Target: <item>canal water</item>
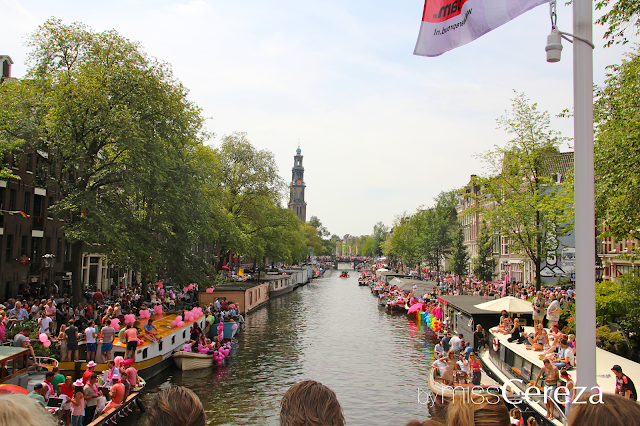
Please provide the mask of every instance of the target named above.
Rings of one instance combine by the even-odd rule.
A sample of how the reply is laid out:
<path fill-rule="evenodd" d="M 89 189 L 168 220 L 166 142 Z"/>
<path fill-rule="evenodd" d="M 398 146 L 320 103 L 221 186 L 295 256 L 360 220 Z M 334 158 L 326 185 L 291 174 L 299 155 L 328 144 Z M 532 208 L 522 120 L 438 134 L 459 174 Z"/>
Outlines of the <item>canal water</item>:
<path fill-rule="evenodd" d="M 155 394 L 164 387 L 172 385 L 185 386 L 196 393 L 204 405 L 209 425 L 279 425 L 279 402 L 290 385 L 311 378 L 334 389 L 341 404 L 348 425 L 403 425 L 413 419 L 423 421 L 430 418 L 443 422 L 445 415 L 441 408 L 433 404 L 428 396 L 427 373 L 433 359 L 433 336 L 405 314 L 391 315 L 378 306 L 368 287 L 358 286 L 356 273 L 352 271 L 350 278 L 340 278 L 338 271 L 327 271 L 324 277 L 279 298 L 246 316 L 244 329 L 234 339 L 232 353 L 225 366 L 185 372 L 172 368 L 149 380 L 143 401 L 147 406 Z M 146 415 L 135 412 L 120 424 L 126 425 L 142 424 Z"/>

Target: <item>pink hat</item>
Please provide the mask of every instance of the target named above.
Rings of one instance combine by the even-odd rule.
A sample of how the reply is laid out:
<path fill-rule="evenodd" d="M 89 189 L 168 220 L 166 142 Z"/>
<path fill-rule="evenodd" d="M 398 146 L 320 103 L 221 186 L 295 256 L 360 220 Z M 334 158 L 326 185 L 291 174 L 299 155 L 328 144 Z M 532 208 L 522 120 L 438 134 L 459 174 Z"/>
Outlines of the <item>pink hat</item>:
<path fill-rule="evenodd" d="M 76 380 L 73 384 L 73 386 L 78 387 L 83 387 L 84 385 L 81 379 Z"/>
<path fill-rule="evenodd" d="M 132 359 L 127 359 L 123 361 L 123 364 L 130 365 L 132 365 L 134 363 Z"/>
<path fill-rule="evenodd" d="M 87 364 L 87 368 L 95 367 L 97 364 L 93 361 L 89 361 Z"/>

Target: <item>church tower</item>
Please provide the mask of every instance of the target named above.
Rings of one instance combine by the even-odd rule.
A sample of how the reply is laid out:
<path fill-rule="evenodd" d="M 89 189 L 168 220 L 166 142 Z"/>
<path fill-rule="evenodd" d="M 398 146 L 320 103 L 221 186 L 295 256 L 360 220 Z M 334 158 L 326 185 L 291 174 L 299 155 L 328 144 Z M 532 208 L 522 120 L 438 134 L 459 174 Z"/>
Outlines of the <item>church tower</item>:
<path fill-rule="evenodd" d="M 290 198 L 288 208 L 292 211 L 304 222 L 306 222 L 306 210 L 305 193 L 304 172 L 304 168 L 302 164 L 303 158 L 300 147 L 299 146 L 294 157 L 294 166 L 292 169 L 292 180 L 290 186 Z"/>

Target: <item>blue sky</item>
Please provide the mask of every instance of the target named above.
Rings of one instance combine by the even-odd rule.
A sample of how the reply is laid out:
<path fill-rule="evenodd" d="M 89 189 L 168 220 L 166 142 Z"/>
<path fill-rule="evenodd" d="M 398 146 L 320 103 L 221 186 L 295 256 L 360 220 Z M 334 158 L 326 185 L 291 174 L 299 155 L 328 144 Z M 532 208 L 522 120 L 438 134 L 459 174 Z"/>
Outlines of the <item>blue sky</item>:
<path fill-rule="evenodd" d="M 333 234 L 370 234 L 376 221 L 391 225 L 395 216 L 431 204 L 440 191 L 463 187 L 472 175 L 484 172 L 476 154 L 506 142 L 508 136 L 496 127 L 496 120 L 509 108 L 514 89 L 523 93 L 553 115 L 572 106 L 572 46 L 565 41 L 562 62 L 548 65 L 544 49 L 550 29 L 548 5 L 540 6 L 473 42 L 434 59 L 412 55 L 420 26 L 424 0 L 363 1 L 357 0 L 277 0 L 177 1 L 147 0 L 79 1 L 1 0 L 0 53 L 13 57 L 13 77 L 21 77 L 26 71 L 26 36 L 52 15 L 68 23 L 80 21 L 99 31 L 112 29 L 141 44 L 146 53 L 172 64 L 175 75 L 190 91 L 190 97 L 210 119 L 206 127 L 218 136 L 209 143 L 216 145 L 222 135 L 243 131 L 257 148 L 273 151 L 283 179 L 290 181 L 294 155 L 299 141 L 304 158 L 308 218 L 315 214 Z M 603 27 L 594 26 L 594 83 L 604 82 L 606 65 L 617 63 L 631 47 L 602 48 Z M 571 8 L 558 4 L 558 25 L 562 31 L 572 32 Z M 572 137 L 572 120 L 554 119 L 554 128 Z"/>

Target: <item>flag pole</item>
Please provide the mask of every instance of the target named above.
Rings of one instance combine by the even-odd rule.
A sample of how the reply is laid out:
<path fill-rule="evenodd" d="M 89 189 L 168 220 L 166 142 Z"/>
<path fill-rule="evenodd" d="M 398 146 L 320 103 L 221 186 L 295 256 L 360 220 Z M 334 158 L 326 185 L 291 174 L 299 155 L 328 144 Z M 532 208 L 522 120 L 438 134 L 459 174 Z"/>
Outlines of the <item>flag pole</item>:
<path fill-rule="evenodd" d="M 595 259 L 596 255 L 595 222 L 594 152 L 593 131 L 593 51 L 590 45 L 578 39 L 574 39 L 573 48 L 574 106 L 574 134 L 575 220 L 576 274 L 576 340 L 580 346 L 580 373 L 578 385 L 590 390 L 596 386 L 596 358 Z M 573 0 L 573 35 L 592 41 L 592 0 Z"/>

